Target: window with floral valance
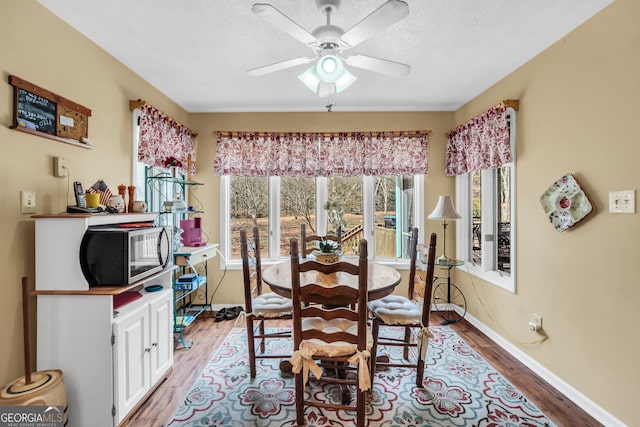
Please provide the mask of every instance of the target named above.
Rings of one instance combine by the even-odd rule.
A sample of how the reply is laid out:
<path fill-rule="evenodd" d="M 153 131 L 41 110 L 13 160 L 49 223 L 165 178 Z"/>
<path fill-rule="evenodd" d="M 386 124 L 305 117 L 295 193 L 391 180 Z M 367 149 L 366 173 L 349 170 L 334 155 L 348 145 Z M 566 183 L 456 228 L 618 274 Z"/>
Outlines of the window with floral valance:
<path fill-rule="evenodd" d="M 428 131 L 405 131 L 401 132 L 341 132 L 331 133 L 235 132 L 217 132 L 217 145 L 214 170 L 217 175 L 246 176 L 295 176 L 318 177 L 345 176 L 402 175 L 426 174 L 428 167 Z"/>
<path fill-rule="evenodd" d="M 514 184 L 516 175 L 516 112 L 519 106 L 518 100 L 504 100 L 500 105 L 495 106 L 448 133 L 445 173 L 450 176 L 456 176 L 456 207 L 462 218 L 456 223 L 456 258 L 466 261 L 467 272 L 488 282 L 515 293 L 516 264 L 517 260 L 515 256 L 516 238 L 515 216 L 516 208 L 516 189 Z"/>
<path fill-rule="evenodd" d="M 446 134 L 448 138 L 446 154 L 445 175 L 454 176 L 491 168 L 497 168 L 512 161 L 512 153 L 510 141 L 509 124 L 507 118 L 507 112 L 504 104 L 499 104 Z"/>
<path fill-rule="evenodd" d="M 142 104 L 140 108 L 138 155 L 138 160 L 146 165 L 158 167 L 166 167 L 165 161 L 172 157 L 178 160 L 183 165 L 177 169 L 185 175 L 189 159 L 191 162 L 191 175 L 195 174 L 196 169 L 195 160 L 195 141 L 196 133 L 155 108 L 147 104 Z"/>

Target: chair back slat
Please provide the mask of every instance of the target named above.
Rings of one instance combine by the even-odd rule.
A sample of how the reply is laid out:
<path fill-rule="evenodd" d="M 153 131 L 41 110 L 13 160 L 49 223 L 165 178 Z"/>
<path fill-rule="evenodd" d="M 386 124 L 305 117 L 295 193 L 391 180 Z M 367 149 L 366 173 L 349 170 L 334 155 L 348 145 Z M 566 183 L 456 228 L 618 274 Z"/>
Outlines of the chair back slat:
<path fill-rule="evenodd" d="M 302 331 L 302 336 L 303 340 L 313 339 L 317 339 L 321 340 L 325 342 L 345 342 L 350 344 L 357 345 L 358 343 L 358 336 L 347 332 L 341 331 L 330 333 L 314 329 Z"/>
<path fill-rule="evenodd" d="M 294 237 L 291 241 L 291 254 L 293 317 L 294 349 L 308 335 L 305 331 L 303 335 L 301 324 L 303 318 L 314 317 L 319 317 L 326 320 L 335 319 L 343 319 L 357 322 L 358 326 L 357 331 L 351 338 L 347 339 L 348 332 L 340 334 L 323 334 L 323 341 L 327 342 L 344 341 L 357 344 L 359 350 L 365 350 L 366 344 L 368 268 L 366 240 L 360 240 L 358 265 L 347 262 L 339 262 L 331 264 L 324 264 L 309 260 L 300 262 L 298 240 Z M 340 283 L 341 276 L 357 276 L 357 287 Z M 304 272 L 305 282 L 300 281 Z"/>
<path fill-rule="evenodd" d="M 308 304 L 342 305 L 356 304 L 358 300 L 358 290 L 346 285 L 340 285 L 328 287 L 321 284 L 311 283 L 305 285 L 302 287 L 300 296 L 303 303 Z"/>

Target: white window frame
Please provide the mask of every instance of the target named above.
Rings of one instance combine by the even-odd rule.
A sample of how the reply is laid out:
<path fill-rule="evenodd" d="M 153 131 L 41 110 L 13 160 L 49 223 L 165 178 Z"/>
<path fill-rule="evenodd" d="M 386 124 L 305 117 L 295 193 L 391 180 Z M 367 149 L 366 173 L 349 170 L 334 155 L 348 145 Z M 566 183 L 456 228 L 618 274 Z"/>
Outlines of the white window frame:
<path fill-rule="evenodd" d="M 223 255 L 220 259 L 222 268 L 241 269 L 241 260 L 231 258 L 230 213 L 230 188 L 231 176 L 220 176 L 220 205 L 221 209 L 220 222 L 220 250 Z M 280 197 L 280 177 L 269 177 L 269 231 L 268 242 L 270 254 L 280 254 L 280 231 L 279 227 Z M 369 258 L 401 270 L 409 268 L 409 260 L 398 258 L 375 258 L 374 221 L 373 214 L 365 214 L 363 220 L 364 235 L 368 243 Z M 424 175 L 413 175 L 413 182 L 414 195 L 413 212 L 415 225 L 420 230 L 424 230 Z M 327 178 L 319 176 L 316 180 L 316 214 L 318 230 L 327 230 L 327 218 L 323 206 L 327 199 Z M 364 176 L 363 181 L 363 212 L 373 212 L 374 204 L 374 176 Z M 269 265 L 283 260 L 283 258 L 276 258 L 266 257 L 261 259 L 263 265 Z M 419 233 L 419 239 L 422 244 L 424 233 Z"/>
<path fill-rule="evenodd" d="M 510 142 L 513 161 L 504 166 L 510 166 L 511 202 L 510 245 L 510 274 L 505 274 L 497 270 L 497 215 L 495 208 L 498 198 L 496 181 L 497 177 L 497 169 L 481 170 L 481 202 L 482 210 L 481 217 L 482 261 L 480 265 L 474 263 L 472 259 L 472 227 L 473 219 L 470 214 L 471 210 L 471 173 L 456 176 L 456 199 L 457 209 L 463 217 L 456 223 L 456 257 L 465 261 L 465 265 L 459 268 L 478 278 L 516 294 L 516 199 L 516 111 L 510 107 L 506 110 L 510 126 Z"/>

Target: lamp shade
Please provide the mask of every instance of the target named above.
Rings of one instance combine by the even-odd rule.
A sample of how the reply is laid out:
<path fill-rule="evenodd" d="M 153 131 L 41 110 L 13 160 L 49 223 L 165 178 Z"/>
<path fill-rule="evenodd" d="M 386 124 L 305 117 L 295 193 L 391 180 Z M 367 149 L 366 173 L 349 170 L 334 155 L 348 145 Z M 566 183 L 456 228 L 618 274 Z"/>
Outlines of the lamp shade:
<path fill-rule="evenodd" d="M 452 219 L 458 219 L 462 218 L 458 213 L 455 208 L 452 201 L 451 196 L 446 196 L 440 195 L 438 202 L 434 210 L 428 215 L 428 219 L 445 219 L 443 220 Z"/>

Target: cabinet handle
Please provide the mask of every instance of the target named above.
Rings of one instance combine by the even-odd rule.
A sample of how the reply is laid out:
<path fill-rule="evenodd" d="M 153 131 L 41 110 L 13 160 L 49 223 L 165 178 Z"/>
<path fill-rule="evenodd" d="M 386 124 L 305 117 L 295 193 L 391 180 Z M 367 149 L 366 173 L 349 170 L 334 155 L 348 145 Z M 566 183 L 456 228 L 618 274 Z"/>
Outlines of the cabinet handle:
<path fill-rule="evenodd" d="M 148 347 L 147 349 L 146 347 L 144 351 L 146 352 L 150 352 L 151 350 L 152 349 Z"/>
<path fill-rule="evenodd" d="M 156 343 L 155 341 L 153 344 L 152 342 L 152 347 L 157 347 L 158 345 L 157 341 Z"/>

